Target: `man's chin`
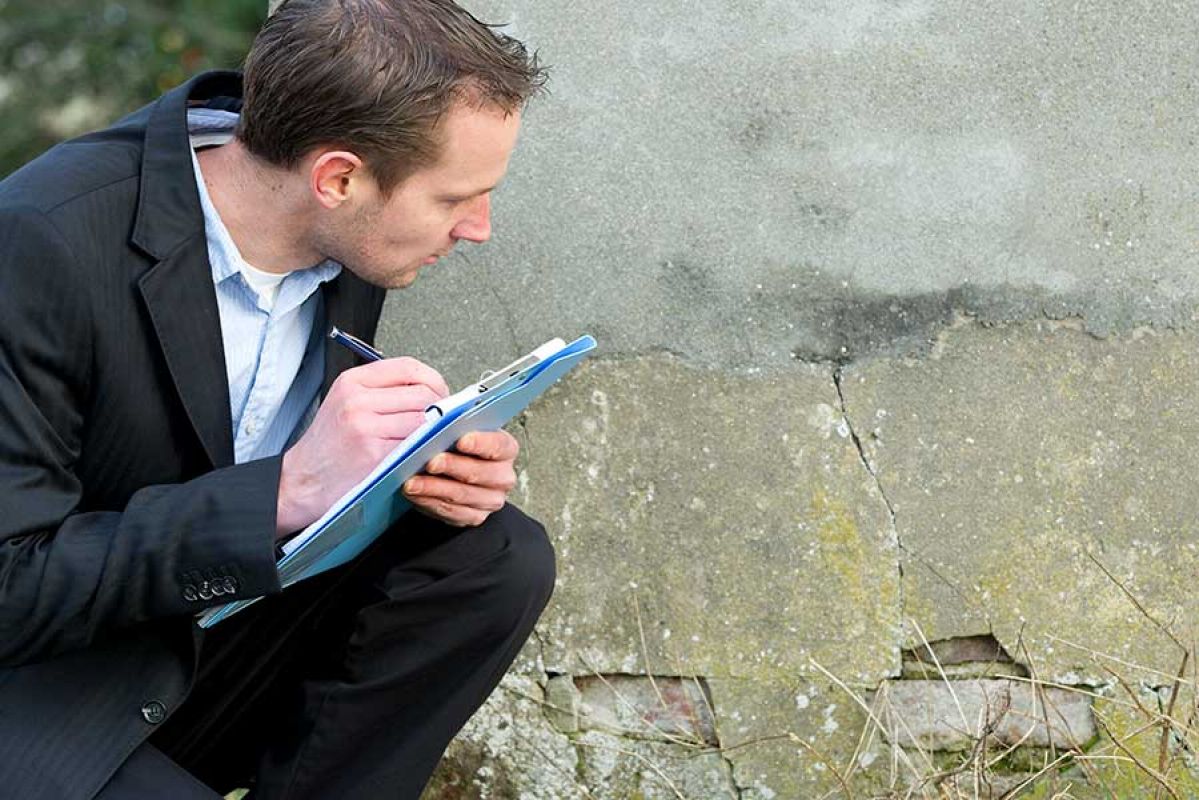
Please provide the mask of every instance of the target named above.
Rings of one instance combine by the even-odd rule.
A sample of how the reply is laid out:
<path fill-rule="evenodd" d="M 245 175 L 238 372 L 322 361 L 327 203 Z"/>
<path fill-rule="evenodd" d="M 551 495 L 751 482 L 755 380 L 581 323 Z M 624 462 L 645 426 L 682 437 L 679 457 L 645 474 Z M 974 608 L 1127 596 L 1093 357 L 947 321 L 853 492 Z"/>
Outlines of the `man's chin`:
<path fill-rule="evenodd" d="M 346 267 L 361 279 L 374 286 L 387 290 L 407 288 L 416 281 L 420 268 L 420 266 L 408 268 L 397 272 L 368 271 Z"/>
<path fill-rule="evenodd" d="M 386 288 L 391 289 L 400 289 L 409 287 L 415 282 L 418 276 L 418 270 L 414 269 L 399 274 L 393 277 L 388 283 Z"/>

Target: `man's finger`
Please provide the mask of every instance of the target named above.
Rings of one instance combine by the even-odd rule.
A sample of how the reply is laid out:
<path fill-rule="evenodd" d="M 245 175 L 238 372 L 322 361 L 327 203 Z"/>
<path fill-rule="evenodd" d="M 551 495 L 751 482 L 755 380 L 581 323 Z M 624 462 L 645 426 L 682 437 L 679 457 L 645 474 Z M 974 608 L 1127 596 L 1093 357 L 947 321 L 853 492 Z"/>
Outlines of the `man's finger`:
<path fill-rule="evenodd" d="M 441 398 L 433 389 L 423 384 L 375 388 L 363 392 L 362 402 L 373 411 L 380 414 L 390 414 L 424 410 Z"/>
<path fill-rule="evenodd" d="M 469 455 L 446 452 L 436 456 L 425 466 L 425 473 L 442 476 L 468 484 L 509 491 L 515 486 L 515 475 L 511 460 L 495 461 L 483 459 Z"/>
<path fill-rule="evenodd" d="M 412 498 L 413 507 L 421 513 L 454 527 L 473 527 L 483 524 L 492 512 L 467 507 L 455 506 L 438 499 L 428 498 Z"/>
<path fill-rule="evenodd" d="M 425 422 L 425 417 L 423 411 L 408 412 L 374 415 L 370 433 L 380 439 L 397 440 L 405 439 Z"/>
<path fill-rule="evenodd" d="M 485 487 L 474 486 L 457 481 L 433 476 L 421 475 L 411 479 L 404 484 L 403 493 L 415 504 L 421 499 L 440 500 L 454 506 L 466 506 L 485 511 L 495 511 L 503 506 L 507 498 L 507 492 Z"/>
<path fill-rule="evenodd" d="M 427 386 L 436 393 L 438 398 L 447 396 L 449 392 L 448 387 L 440 374 L 432 368 L 413 358 L 407 357 L 397 357 L 383 360 L 356 367 L 345 374 L 353 373 L 354 377 L 361 385 L 373 388 L 420 384 Z"/>
<path fill-rule="evenodd" d="M 457 441 L 455 447 L 459 452 L 485 459 L 498 461 L 515 459 L 519 452 L 519 444 L 515 438 L 505 430 L 497 431 L 478 431 L 467 434 Z"/>

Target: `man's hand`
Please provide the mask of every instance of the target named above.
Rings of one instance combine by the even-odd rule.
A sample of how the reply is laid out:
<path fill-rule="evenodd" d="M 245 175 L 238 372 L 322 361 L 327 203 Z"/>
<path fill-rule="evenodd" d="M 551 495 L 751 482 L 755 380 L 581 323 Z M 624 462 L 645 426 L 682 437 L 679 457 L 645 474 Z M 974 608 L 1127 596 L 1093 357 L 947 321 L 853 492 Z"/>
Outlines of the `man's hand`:
<path fill-rule="evenodd" d="M 307 431 L 283 457 L 278 498 L 276 536 L 281 538 L 302 529 L 320 517 L 343 494 L 366 477 L 389 452 L 424 422 L 424 408 L 449 394 L 445 382 L 435 370 L 412 358 L 393 358 L 347 370 L 336 379 Z"/>
<path fill-rule="evenodd" d="M 419 511 L 452 526 L 465 527 L 480 525 L 492 513 L 502 507 L 516 482 L 514 464 L 520 445 L 511 434 L 501 430 L 492 432 L 473 432 L 462 437 L 457 443 L 454 451 L 439 454 L 430 461 L 425 472 L 408 480 L 403 487 L 403 493 Z"/>

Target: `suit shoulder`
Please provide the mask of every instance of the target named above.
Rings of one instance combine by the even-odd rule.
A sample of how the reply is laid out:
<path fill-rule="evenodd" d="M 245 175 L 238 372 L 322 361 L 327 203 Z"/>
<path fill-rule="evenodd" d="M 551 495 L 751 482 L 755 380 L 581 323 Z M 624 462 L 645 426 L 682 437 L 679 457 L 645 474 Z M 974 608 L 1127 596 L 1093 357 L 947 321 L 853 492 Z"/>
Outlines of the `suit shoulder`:
<path fill-rule="evenodd" d="M 78 258 L 78 247 L 71 242 L 46 214 L 30 206 L 0 207 L 0 239 L 6 246 L 0 249 L 0 285 L 5 289 L 0 294 L 0 319 L 5 319 L 5 329 L 0 338 L 0 348 L 5 340 L 10 344 L 24 332 L 39 315 L 44 319 L 48 310 L 57 327 L 72 327 L 92 317 L 90 296 L 95 285 Z"/>
<path fill-rule="evenodd" d="M 142 138 L 137 131 L 125 126 L 119 126 L 58 144 L 0 181 L 0 208 L 29 207 L 47 214 L 80 198 L 125 182 L 136 184 L 140 172 L 142 153 Z"/>

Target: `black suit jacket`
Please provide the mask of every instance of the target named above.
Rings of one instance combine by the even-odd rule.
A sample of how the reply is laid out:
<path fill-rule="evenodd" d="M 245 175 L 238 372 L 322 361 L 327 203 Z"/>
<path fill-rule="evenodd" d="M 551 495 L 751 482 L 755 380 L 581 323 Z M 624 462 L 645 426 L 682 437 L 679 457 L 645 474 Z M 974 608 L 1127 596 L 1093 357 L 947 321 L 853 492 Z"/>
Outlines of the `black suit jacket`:
<path fill-rule="evenodd" d="M 273 544 L 280 457 L 233 465 L 232 429 L 219 319 L 186 129 L 188 104 L 239 108 L 240 76 L 209 72 L 103 131 L 59 145 L 0 183 L 0 788 L 0 794 L 25 800 L 91 798 L 126 757 L 151 733 L 163 707 L 168 715 L 186 698 L 193 677 L 198 635 L 192 616 L 210 605 L 279 591 Z M 385 293 L 345 271 L 321 290 L 326 321 L 372 339 Z M 348 353 L 327 349 L 325 386 L 351 362 Z"/>

